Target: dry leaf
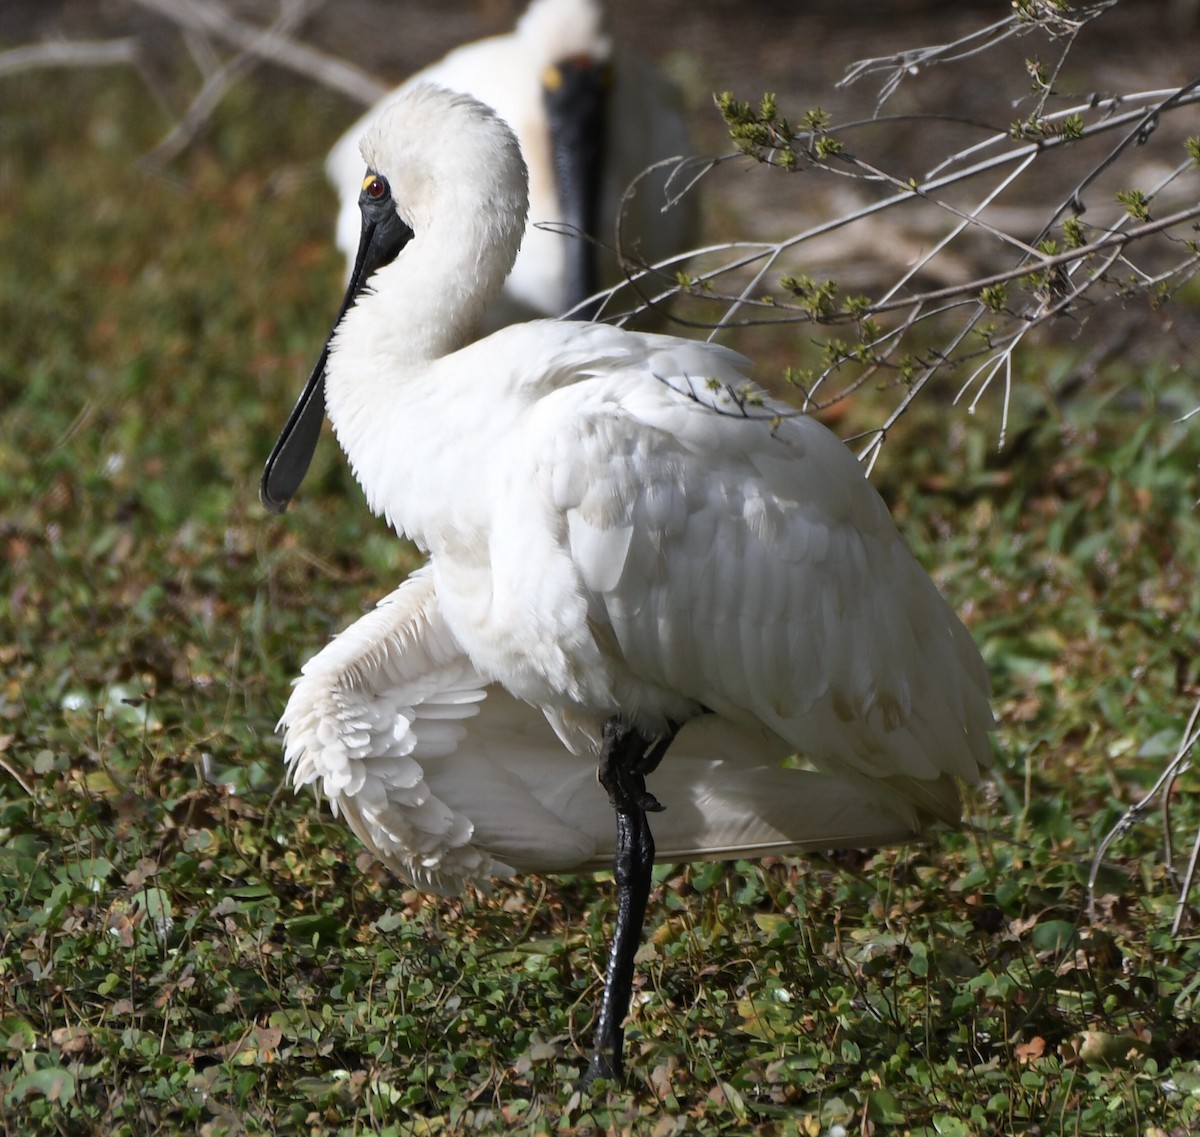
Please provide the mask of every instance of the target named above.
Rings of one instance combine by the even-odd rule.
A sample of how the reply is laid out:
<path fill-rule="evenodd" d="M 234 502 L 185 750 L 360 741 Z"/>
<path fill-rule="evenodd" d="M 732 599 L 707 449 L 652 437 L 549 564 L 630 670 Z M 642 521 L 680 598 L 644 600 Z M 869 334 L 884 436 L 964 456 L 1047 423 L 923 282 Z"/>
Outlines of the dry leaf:
<path fill-rule="evenodd" d="M 1046 1043 L 1042 1036 L 1036 1036 L 1027 1042 L 1016 1045 L 1015 1054 L 1019 1063 L 1023 1065 L 1040 1059 L 1044 1055 Z"/>

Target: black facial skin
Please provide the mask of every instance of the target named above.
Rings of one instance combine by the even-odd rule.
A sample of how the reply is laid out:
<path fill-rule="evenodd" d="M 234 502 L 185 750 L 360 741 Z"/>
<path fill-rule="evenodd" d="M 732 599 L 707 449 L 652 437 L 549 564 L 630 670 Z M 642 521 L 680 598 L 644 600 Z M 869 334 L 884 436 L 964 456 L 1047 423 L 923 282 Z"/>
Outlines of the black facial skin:
<path fill-rule="evenodd" d="M 373 171 L 368 171 L 359 198 L 362 228 L 357 256 L 345 297 L 324 348 L 266 463 L 260 485 L 260 499 L 269 512 L 283 513 L 303 480 L 315 451 L 324 416 L 324 378 L 330 343 L 334 332 L 372 274 L 379 268 L 393 261 L 414 235 L 412 230 L 398 215 L 388 181 Z"/>

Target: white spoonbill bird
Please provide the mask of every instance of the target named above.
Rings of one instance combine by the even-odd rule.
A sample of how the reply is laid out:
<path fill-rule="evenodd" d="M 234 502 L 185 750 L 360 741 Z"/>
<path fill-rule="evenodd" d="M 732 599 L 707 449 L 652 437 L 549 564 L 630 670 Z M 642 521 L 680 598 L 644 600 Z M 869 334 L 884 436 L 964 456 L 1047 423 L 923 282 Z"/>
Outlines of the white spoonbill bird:
<path fill-rule="evenodd" d="M 662 811 L 655 823 L 661 860 L 722 859 L 817 848 L 869 846 L 912 838 L 960 818 L 959 782 L 974 783 L 990 762 L 988 676 L 970 636 L 912 556 L 851 452 L 827 428 L 763 397 L 747 377 L 747 360 L 719 346 L 585 322 L 542 320 L 514 325 L 471 343 L 473 330 L 512 266 L 525 228 L 526 173 L 515 136 L 493 112 L 468 96 L 417 85 L 383 112 L 364 138 L 361 244 L 339 321 L 267 463 L 260 492 L 268 509 L 284 511 L 309 462 L 325 408 L 372 509 L 428 553 L 428 563 L 307 663 L 281 718 L 291 780 L 321 790 L 369 849 L 410 882 L 443 893 L 517 873 L 588 870 L 615 863 L 618 910 L 596 1040 L 585 1080 L 622 1077 L 623 1026 L 656 850 L 646 813 Z"/>
<path fill-rule="evenodd" d="M 614 48 L 600 0 L 532 0 L 512 32 L 463 45 L 414 76 L 351 126 L 330 152 L 325 170 L 341 201 L 335 236 L 352 272 L 360 230 L 358 204 L 363 168 L 358 144 L 370 123 L 418 83 L 429 82 L 471 95 L 494 109 L 515 131 L 529 169 L 530 212 L 524 241 L 502 293 L 485 318 L 489 328 L 537 316 L 558 316 L 624 278 L 613 248 L 615 223 L 628 185 L 655 163 L 692 152 L 677 91 L 663 75 L 638 56 Z M 692 196 L 663 212 L 668 167 L 647 175 L 622 210 L 622 247 L 650 264 L 683 251 L 694 243 L 695 215 Z M 556 231 L 535 227 L 540 223 L 555 224 Z M 580 236 L 587 233 L 604 248 Z"/>

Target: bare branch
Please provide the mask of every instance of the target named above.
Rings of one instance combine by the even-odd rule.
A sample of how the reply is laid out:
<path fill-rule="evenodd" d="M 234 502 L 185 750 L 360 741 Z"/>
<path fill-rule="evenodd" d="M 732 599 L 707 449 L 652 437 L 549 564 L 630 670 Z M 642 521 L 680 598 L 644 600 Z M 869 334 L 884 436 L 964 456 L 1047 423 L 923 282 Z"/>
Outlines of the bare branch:
<path fill-rule="evenodd" d="M 1007 39 L 1040 29 L 1054 36 L 1068 36 L 1072 40 L 1084 26 L 1117 4 L 1120 0 L 1106 0 L 1068 12 L 1058 7 L 1032 1 L 1013 5 L 1018 10 L 1012 15 L 949 43 L 902 51 L 888 56 L 860 60 L 850 65 L 845 76 L 836 86 L 847 87 L 867 76 L 882 73 L 886 74 L 876 105 L 877 112 L 907 77 L 916 76 L 922 68 L 959 62 L 991 49 Z M 1069 43 L 1055 70 L 1056 75 L 1069 49 Z"/>
<path fill-rule="evenodd" d="M 902 51 L 892 55 L 861 60 L 849 65 L 845 76 L 836 86 L 840 88 L 849 87 L 862 78 L 882 72 L 888 73 L 877 99 L 877 111 L 908 76 L 915 76 L 921 68 L 959 60 L 989 49 L 1020 31 L 1015 17 L 1011 16 L 950 43 Z"/>
<path fill-rule="evenodd" d="M 383 97 L 390 88 L 354 66 L 272 30 L 265 30 L 237 19 L 221 5 L 210 0 L 134 0 L 138 4 L 180 25 L 214 36 L 242 51 L 287 68 L 340 92 L 365 105 L 371 105 Z"/>
<path fill-rule="evenodd" d="M 1088 881 L 1089 919 L 1095 922 L 1095 887 L 1104 856 L 1111 844 L 1125 835 L 1161 795 L 1164 820 L 1165 862 L 1171 867 L 1173 860 L 1170 832 L 1169 800 L 1171 788 L 1180 775 L 1191 767 L 1190 752 L 1200 739 L 1200 728 L 1196 725 L 1200 719 L 1200 702 L 1196 703 L 1183 730 L 1181 740 L 1174 757 L 1149 791 L 1129 808 L 1103 838 L 1093 858 Z M 1184 882 L 1177 903 L 1172 934 L 1178 934 L 1186 903 L 1200 857 L 1200 834 L 1193 846 Z"/>
<path fill-rule="evenodd" d="M 122 64 L 128 65 L 137 63 L 138 44 L 136 38 L 126 37 L 101 41 L 64 41 L 54 40 L 10 49 L 0 53 L 0 77 L 30 70 L 54 67 L 89 67 Z"/>
<path fill-rule="evenodd" d="M 202 129 L 231 85 L 268 57 L 263 51 L 247 50 L 210 73 L 182 119 L 160 143 L 144 159 L 151 166 L 165 165 L 184 150 Z M 262 44 L 279 40 L 302 21 L 313 5 L 313 0 L 288 0 L 282 6 L 278 17 L 271 27 L 260 32 L 255 43 Z"/>
<path fill-rule="evenodd" d="M 1034 268 L 1040 271 L 1068 265 L 1088 259 L 1097 253 L 1116 248 L 1121 249 L 1148 236 L 1176 228 L 1188 221 L 1200 218 L 1200 203 L 1168 216 L 1127 231 L 1111 233 L 1090 244 L 1052 256 L 1039 254 Z M 867 310 L 872 314 L 909 306 L 918 300 L 926 303 L 942 301 L 975 294 L 985 288 L 1029 275 L 1032 266 L 1027 261 L 1020 265 L 962 285 L 935 290 L 872 306 Z"/>

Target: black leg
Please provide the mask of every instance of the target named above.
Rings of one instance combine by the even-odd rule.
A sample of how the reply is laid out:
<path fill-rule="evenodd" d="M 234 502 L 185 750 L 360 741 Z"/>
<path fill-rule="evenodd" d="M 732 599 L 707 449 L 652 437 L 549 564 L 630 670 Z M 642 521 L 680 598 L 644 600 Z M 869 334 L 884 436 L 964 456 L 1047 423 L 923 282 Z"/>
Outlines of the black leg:
<path fill-rule="evenodd" d="M 586 1089 L 597 1077 L 621 1082 L 624 1076 L 623 1061 L 624 1023 L 631 997 L 635 955 L 638 949 L 650 889 L 655 847 L 646 813 L 661 811 L 663 807 L 645 788 L 645 774 L 655 769 L 674 736 L 675 730 L 652 744 L 641 735 L 614 719 L 605 726 L 605 745 L 599 768 L 599 779 L 609 795 L 616 812 L 617 836 L 615 859 L 615 880 L 617 891 L 617 914 L 607 967 L 605 988 L 592 1056 L 579 1088 Z"/>

